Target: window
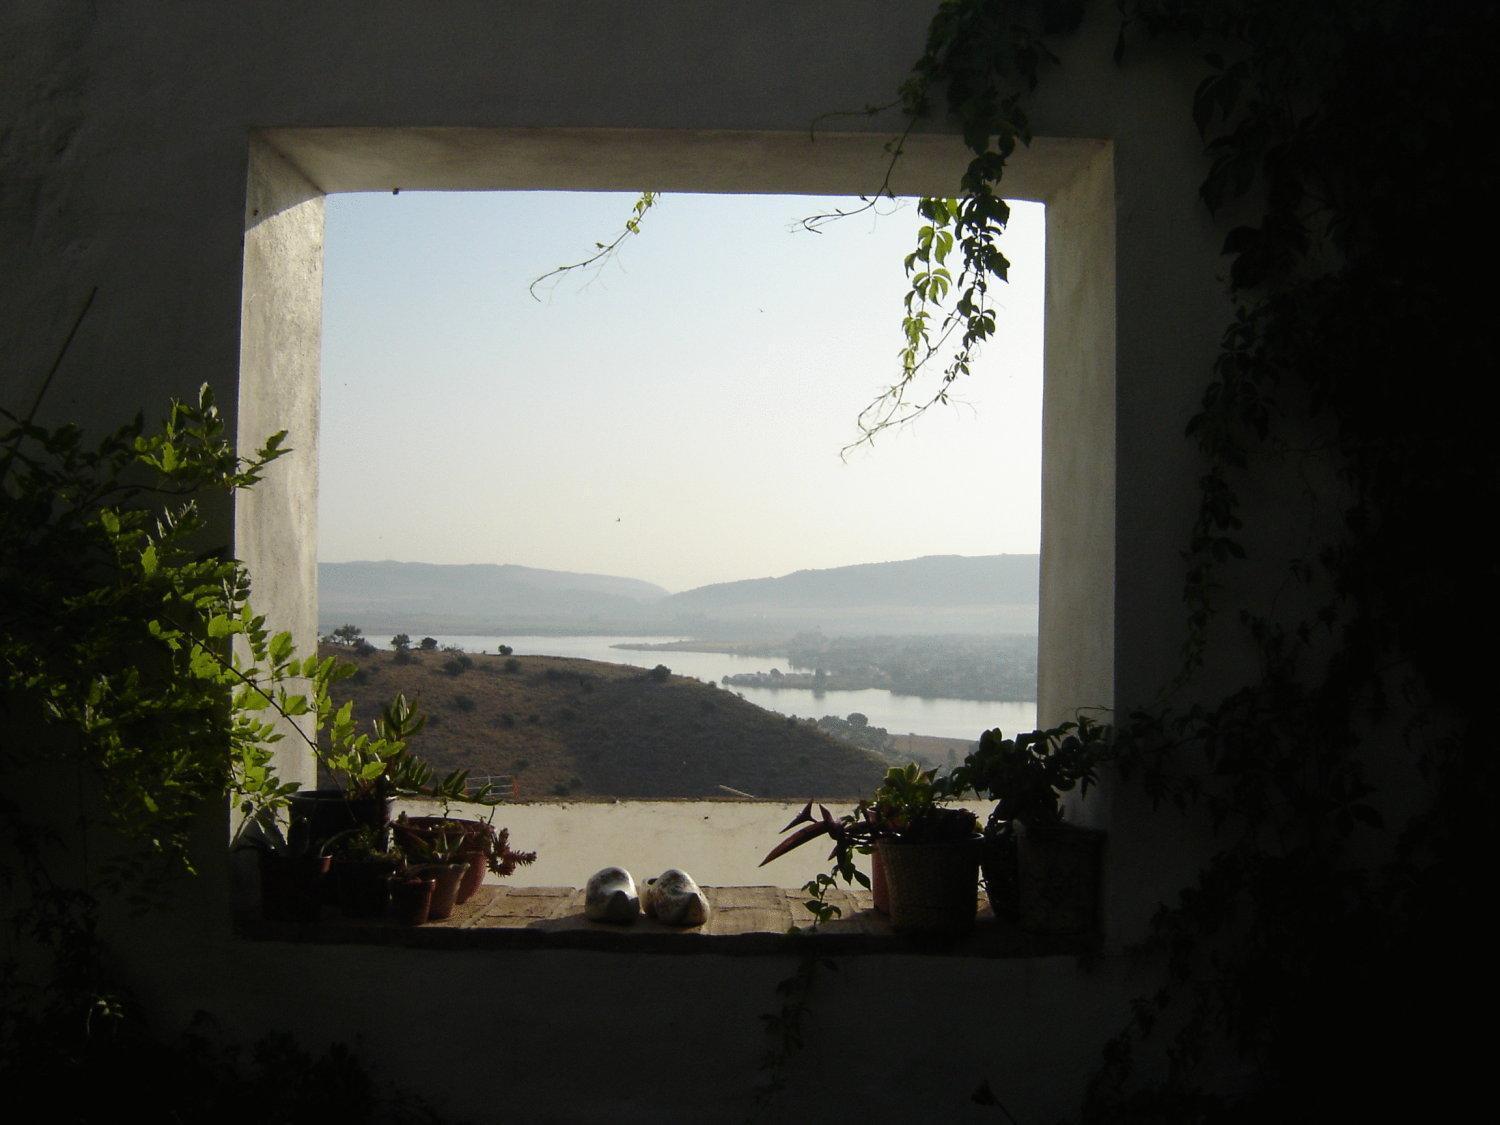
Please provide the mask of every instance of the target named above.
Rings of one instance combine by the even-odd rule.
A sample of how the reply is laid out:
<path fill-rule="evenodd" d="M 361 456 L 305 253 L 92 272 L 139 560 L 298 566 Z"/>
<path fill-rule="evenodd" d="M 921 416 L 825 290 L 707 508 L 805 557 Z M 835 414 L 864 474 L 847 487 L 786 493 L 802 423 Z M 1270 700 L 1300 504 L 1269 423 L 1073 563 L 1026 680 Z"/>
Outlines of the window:
<path fill-rule="evenodd" d="M 246 257 L 240 432 L 246 436 L 281 427 L 304 433 L 316 427 L 324 192 L 405 188 L 626 188 L 652 182 L 664 190 L 856 192 L 867 187 L 884 158 L 878 139 L 860 136 L 827 138 L 810 147 L 803 137 L 762 135 L 499 133 L 458 130 L 273 130 L 253 140 Z M 1041 142 L 1017 181 L 1048 203 L 1046 348 L 1047 382 L 1044 411 L 1043 558 L 1039 684 L 1042 721 L 1068 708 L 1108 700 L 1112 686 L 1113 560 L 1110 551 L 1113 510 L 1113 233 L 1108 146 L 1092 142 Z M 293 623 L 297 636 L 312 636 L 316 554 L 308 496 L 317 477 L 317 452 L 309 450 L 270 487 L 257 489 L 237 513 L 239 549 L 259 578 L 259 599 L 273 617 Z M 909 145 L 901 191 L 941 190 L 954 180 L 961 156 L 949 140 L 918 140 Z M 599 806 L 585 832 L 593 841 L 643 834 L 629 807 Z M 707 813 L 710 833 L 734 829 L 712 821 L 744 806 L 714 805 Z M 577 884 L 589 873 L 584 869 L 556 879 Z M 308 765 L 290 761 L 283 768 L 292 777 Z M 683 862 L 664 853 L 662 866 Z M 759 818 L 752 836 L 765 839 Z"/>

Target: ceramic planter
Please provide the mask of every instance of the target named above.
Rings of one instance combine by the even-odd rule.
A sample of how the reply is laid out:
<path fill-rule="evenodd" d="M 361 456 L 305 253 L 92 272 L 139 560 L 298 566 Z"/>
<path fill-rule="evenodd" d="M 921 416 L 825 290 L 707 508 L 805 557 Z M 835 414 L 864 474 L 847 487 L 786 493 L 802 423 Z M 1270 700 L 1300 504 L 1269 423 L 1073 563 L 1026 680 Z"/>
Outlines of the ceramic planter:
<path fill-rule="evenodd" d="M 898 931 L 916 933 L 960 933 L 973 928 L 977 910 L 979 848 L 975 839 L 920 844 L 888 839 L 877 842 L 876 849 L 884 863 L 891 924 Z"/>
<path fill-rule="evenodd" d="M 1017 922 L 1019 917 L 1019 897 L 1016 834 L 1011 833 L 1001 836 L 986 837 L 981 849 L 981 869 L 987 897 L 994 915 L 999 920 L 1011 923 Z"/>
<path fill-rule="evenodd" d="M 1021 927 L 1028 932 L 1051 935 L 1074 935 L 1094 932 L 1097 928 L 1104 832 L 1097 830 L 1064 824 L 1038 828 L 1020 827 L 1017 838 L 1017 861 L 1019 918 Z"/>
<path fill-rule="evenodd" d="M 469 868 L 467 863 L 425 865 L 417 869 L 421 873 L 436 880 L 429 911 L 429 921 L 440 921 L 450 916 L 455 906 L 460 884 Z"/>
<path fill-rule="evenodd" d="M 389 889 L 388 918 L 398 925 L 416 926 L 428 922 L 436 880 L 433 876 L 409 872 L 394 874 L 388 877 Z"/>
<path fill-rule="evenodd" d="M 367 826 L 383 831 L 389 824 L 394 798 L 370 798 L 350 799 L 342 789 L 317 789 L 294 793 L 290 798 L 291 816 L 308 824 L 310 838 L 314 844 L 321 844 L 340 832 Z"/>
<path fill-rule="evenodd" d="M 379 918 L 385 914 L 390 894 L 389 879 L 397 867 L 396 860 L 339 860 L 334 863 L 332 868 L 339 906 L 346 917 L 357 918 Z"/>
<path fill-rule="evenodd" d="M 308 923 L 318 921 L 324 893 L 324 885 L 331 863 L 329 856 L 288 856 L 266 851 L 259 851 L 259 861 L 262 915 L 266 920 Z"/>
<path fill-rule="evenodd" d="M 397 823 L 398 837 L 415 838 L 425 843 L 431 840 L 442 829 L 461 831 L 465 837 L 460 852 L 468 868 L 459 885 L 455 902 L 461 904 L 467 901 L 483 882 L 488 867 L 487 836 L 491 827 L 482 821 L 436 817 L 411 817 Z"/>

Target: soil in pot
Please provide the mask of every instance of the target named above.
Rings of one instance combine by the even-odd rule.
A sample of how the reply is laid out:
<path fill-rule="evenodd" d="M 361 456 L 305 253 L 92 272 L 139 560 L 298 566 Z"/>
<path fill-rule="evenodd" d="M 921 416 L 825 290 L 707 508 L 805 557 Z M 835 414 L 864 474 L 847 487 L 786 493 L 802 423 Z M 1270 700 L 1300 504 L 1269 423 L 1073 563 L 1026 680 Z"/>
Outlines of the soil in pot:
<path fill-rule="evenodd" d="M 317 922 L 324 897 L 324 884 L 332 863 L 328 856 L 286 856 L 262 850 L 259 854 L 262 916 L 267 920 L 306 923 Z"/>
<path fill-rule="evenodd" d="M 897 931 L 917 933 L 961 933 L 973 927 L 977 911 L 979 848 L 974 840 L 916 844 L 892 840 L 880 840 L 876 850 L 884 859 L 891 925 Z"/>
<path fill-rule="evenodd" d="M 1021 829 L 1016 840 L 1020 927 L 1029 932 L 1051 935 L 1078 935 L 1096 931 L 1104 832 L 1065 824 L 1043 828 Z"/>
<path fill-rule="evenodd" d="M 395 924 L 414 926 L 428 922 L 436 880 L 433 876 L 416 873 L 399 873 L 389 876 L 389 895 L 388 916 Z"/>

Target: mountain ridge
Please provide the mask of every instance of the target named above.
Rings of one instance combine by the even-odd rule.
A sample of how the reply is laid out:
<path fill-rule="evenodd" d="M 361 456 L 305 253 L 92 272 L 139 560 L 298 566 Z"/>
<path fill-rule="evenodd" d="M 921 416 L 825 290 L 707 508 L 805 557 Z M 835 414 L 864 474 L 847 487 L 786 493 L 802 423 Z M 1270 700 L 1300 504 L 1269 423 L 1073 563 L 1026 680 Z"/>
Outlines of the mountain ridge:
<path fill-rule="evenodd" d="M 658 585 L 639 579 L 492 563 L 439 564 L 389 560 L 318 563 L 321 633 L 350 622 L 377 634 L 386 630 L 443 634 L 518 634 L 526 632 L 673 633 L 701 636 L 768 636 L 815 628 L 846 633 L 1035 633 L 1039 556 L 1006 554 L 982 556 L 938 555 L 827 568 L 805 568 L 782 575 L 709 584 L 673 594 Z"/>

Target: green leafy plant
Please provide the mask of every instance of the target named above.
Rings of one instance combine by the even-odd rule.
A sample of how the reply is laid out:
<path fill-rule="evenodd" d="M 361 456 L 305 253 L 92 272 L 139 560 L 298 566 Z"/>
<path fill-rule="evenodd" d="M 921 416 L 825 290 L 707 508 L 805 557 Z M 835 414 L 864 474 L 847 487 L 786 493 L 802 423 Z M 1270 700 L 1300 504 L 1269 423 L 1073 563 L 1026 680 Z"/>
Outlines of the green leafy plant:
<path fill-rule="evenodd" d="M 938 778 L 935 770 L 924 770 L 915 764 L 891 767 L 871 798 L 859 802 L 852 811 L 837 818 L 822 804 L 815 816 L 811 801 L 782 830 L 783 834 L 797 828 L 769 852 L 759 865 L 764 865 L 823 835 L 832 840 L 831 872 L 820 874 L 802 887 L 809 897 L 803 903 L 819 925 L 841 915 L 840 907 L 827 902 L 827 894 L 838 882 L 870 888 L 870 878 L 856 867 L 855 855 L 868 855 L 875 843 L 883 839 L 919 843 L 936 843 L 968 839 L 976 830 L 976 819 L 970 811 L 945 807 L 942 802 L 951 795 L 946 780 Z"/>
<path fill-rule="evenodd" d="M 983 731 L 977 747 L 945 778 L 945 788 L 954 797 L 970 792 L 997 802 L 987 822 L 988 833 L 1004 832 L 1017 823 L 1037 828 L 1062 822 L 1062 796 L 1076 789 L 1084 796 L 1097 781 L 1097 771 L 1113 758 L 1114 729 L 1082 715 L 1078 720 L 1006 739 L 999 729 Z"/>
<path fill-rule="evenodd" d="M 283 805 L 294 787 L 279 781 L 271 767 L 271 746 L 285 734 L 266 718 L 264 707 L 274 701 L 286 715 L 307 714 L 311 704 L 290 685 L 304 669 L 285 634 L 270 635 L 248 604 L 250 580 L 239 561 L 204 548 L 210 525 L 200 501 L 252 486 L 285 450 L 283 434 L 274 435 L 249 459 L 236 455 L 210 390 L 205 386 L 194 403 L 173 402 L 159 430 L 148 431 L 141 416 L 92 442 L 71 424 L 49 430 L 6 413 L 13 426 L 0 436 L 0 581 L 8 593 L 0 610 L 0 691 L 12 736 L 0 751 L 0 822 L 14 840 L 39 830 L 16 786 L 44 764 L 88 788 L 103 815 L 93 818 L 126 846 L 104 869 L 109 883 L 148 881 L 148 872 L 191 871 L 189 831 L 205 800 L 234 793 L 243 813 Z"/>

